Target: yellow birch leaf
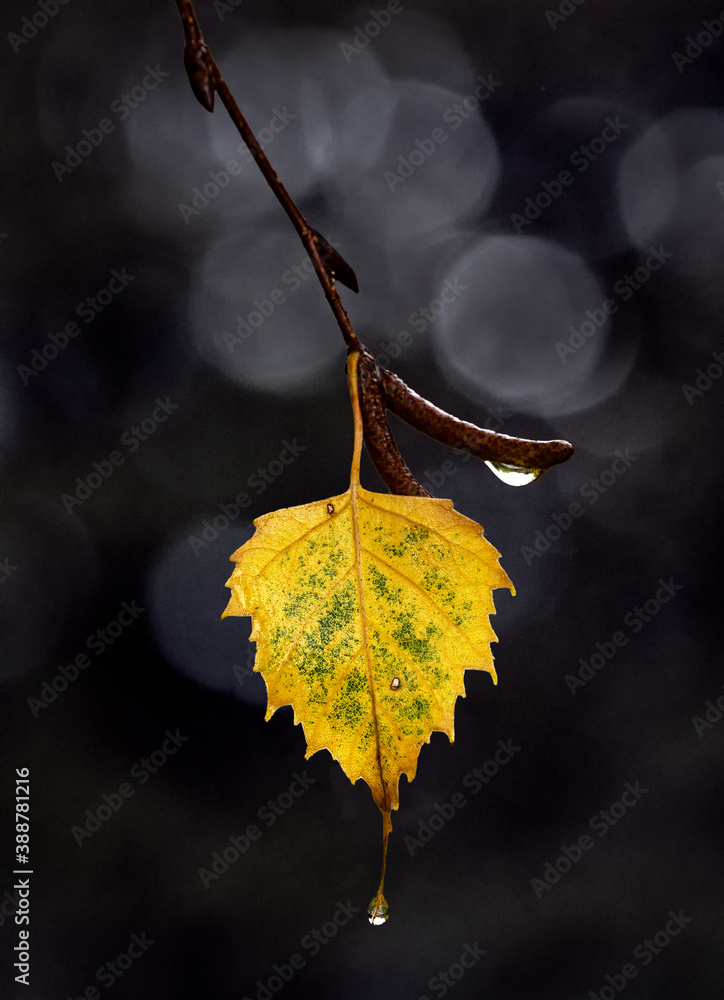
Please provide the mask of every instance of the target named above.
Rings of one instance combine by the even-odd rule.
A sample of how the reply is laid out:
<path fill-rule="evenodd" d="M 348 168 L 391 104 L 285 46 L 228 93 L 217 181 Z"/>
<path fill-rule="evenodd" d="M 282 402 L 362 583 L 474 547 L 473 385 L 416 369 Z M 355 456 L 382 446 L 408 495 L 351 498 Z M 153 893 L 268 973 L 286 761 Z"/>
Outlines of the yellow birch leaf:
<path fill-rule="evenodd" d="M 398 809 L 398 783 L 403 773 L 413 780 L 421 747 L 436 730 L 454 740 L 454 710 L 457 697 L 464 696 L 464 670 L 487 670 L 497 684 L 490 643 L 497 640 L 488 618 L 495 612 L 492 589 L 515 588 L 499 564 L 499 552 L 484 538 L 482 526 L 455 511 L 451 500 L 372 493 L 358 484 L 362 434 L 356 388 L 356 355 L 352 354 L 348 368 L 355 415 L 355 450 L 350 489 L 339 496 L 270 513 L 255 520 L 256 533 L 231 557 L 237 564 L 227 585 L 233 592 L 224 615 L 252 616 L 251 640 L 257 643 L 255 669 L 264 675 L 268 695 L 267 720 L 281 706 L 292 705 L 295 723 L 303 724 L 308 756 L 326 747 L 340 764 L 351 781 L 366 780 L 384 817 L 385 848 L 390 825 L 390 809 Z"/>

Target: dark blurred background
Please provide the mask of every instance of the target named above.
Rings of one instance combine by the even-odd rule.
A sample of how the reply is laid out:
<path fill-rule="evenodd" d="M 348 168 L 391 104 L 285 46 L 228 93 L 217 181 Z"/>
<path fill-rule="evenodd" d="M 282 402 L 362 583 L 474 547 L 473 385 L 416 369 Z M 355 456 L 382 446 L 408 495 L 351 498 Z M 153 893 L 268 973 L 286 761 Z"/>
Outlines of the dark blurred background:
<path fill-rule="evenodd" d="M 394 420 L 399 446 L 417 477 L 485 527 L 519 593 L 497 592 L 497 688 L 486 674 L 469 673 L 452 746 L 438 733 L 422 751 L 416 781 L 403 784 L 388 860 L 389 923 L 372 929 L 364 912 L 377 886 L 381 823 L 367 786 L 350 784 L 326 752 L 304 761 L 305 739 L 286 708 L 267 723 L 246 619 L 220 620 L 233 553 L 261 514 L 344 491 L 353 437 L 341 338 L 293 230 L 247 157 L 222 107 L 209 116 L 193 98 L 182 66 L 182 33 L 174 3 L 4 0 L 2 15 L 0 461 L 4 829 L 12 832 L 15 767 L 31 770 L 31 986 L 14 981 L 14 850 L 9 836 L 0 871 L 3 994 L 44 999 L 112 995 L 140 1000 L 435 997 L 555 1000 L 721 996 L 722 665 L 718 635 L 724 346 L 724 129 L 721 10 L 715 3 L 493 2 L 197 2 L 197 14 L 222 71 L 293 197 L 357 270 L 362 293 L 341 292 L 363 342 L 417 390 L 456 415 L 513 435 L 572 440 L 573 460 L 520 489 Z M 385 490 L 366 458 L 364 484 Z"/>

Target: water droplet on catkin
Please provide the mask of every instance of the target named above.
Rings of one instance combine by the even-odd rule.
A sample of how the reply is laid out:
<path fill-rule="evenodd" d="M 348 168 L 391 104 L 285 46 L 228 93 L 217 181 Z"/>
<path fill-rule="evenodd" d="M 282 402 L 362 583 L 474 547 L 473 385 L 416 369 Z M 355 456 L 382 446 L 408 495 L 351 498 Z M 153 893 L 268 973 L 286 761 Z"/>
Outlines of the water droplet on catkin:
<path fill-rule="evenodd" d="M 506 484 L 512 486 L 522 486 L 530 484 L 541 476 L 545 470 L 533 468 L 526 468 L 504 463 L 485 461 L 485 465 Z"/>
<path fill-rule="evenodd" d="M 386 923 L 389 917 L 389 907 L 383 895 L 378 894 L 372 901 L 368 909 L 369 922 L 374 926 L 378 926 Z"/>

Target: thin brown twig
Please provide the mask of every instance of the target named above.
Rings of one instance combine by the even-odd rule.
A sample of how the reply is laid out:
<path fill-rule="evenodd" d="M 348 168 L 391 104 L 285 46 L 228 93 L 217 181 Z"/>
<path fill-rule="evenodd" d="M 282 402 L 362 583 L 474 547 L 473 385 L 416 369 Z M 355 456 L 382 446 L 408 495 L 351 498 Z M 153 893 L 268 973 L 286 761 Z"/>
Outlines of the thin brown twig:
<path fill-rule="evenodd" d="M 353 290 L 357 290 L 357 281 L 352 269 L 320 234 L 310 226 L 275 171 L 221 74 L 219 67 L 205 42 L 190 0 L 176 0 L 183 24 L 186 39 L 184 61 L 192 88 L 199 101 L 208 111 L 214 112 L 214 91 L 218 94 L 231 119 L 266 180 L 294 226 L 310 257 L 349 350 L 359 350 L 361 346 L 335 286 L 334 275 L 347 282 Z M 325 254 L 328 263 L 323 262 L 321 253 Z"/>
<path fill-rule="evenodd" d="M 359 384 L 365 443 L 376 468 L 393 494 L 431 496 L 415 479 L 399 453 L 385 414 L 386 408 L 425 434 L 454 448 L 469 452 L 484 460 L 525 468 L 545 470 L 568 459 L 573 453 L 573 447 L 566 441 L 532 441 L 485 430 L 444 412 L 416 393 L 394 374 L 376 366 L 372 357 L 358 338 L 336 288 L 335 278 L 357 293 L 358 285 L 354 271 L 324 237 L 311 227 L 276 173 L 226 83 L 205 41 L 190 0 L 176 0 L 185 34 L 184 62 L 193 92 L 204 108 L 213 114 L 215 93 L 219 97 L 270 187 L 288 216 L 307 251 L 344 338 L 349 353 L 353 351 L 360 353 Z"/>

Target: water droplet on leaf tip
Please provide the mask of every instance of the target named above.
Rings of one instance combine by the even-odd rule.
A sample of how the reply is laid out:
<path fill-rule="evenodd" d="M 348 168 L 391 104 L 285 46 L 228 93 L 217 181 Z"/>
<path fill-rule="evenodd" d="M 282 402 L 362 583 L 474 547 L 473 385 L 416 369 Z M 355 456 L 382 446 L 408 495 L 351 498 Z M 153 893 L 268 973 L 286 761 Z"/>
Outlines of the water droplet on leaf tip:
<path fill-rule="evenodd" d="M 378 895 L 372 901 L 368 909 L 369 922 L 374 926 L 378 926 L 386 923 L 389 917 L 389 907 L 383 895 Z"/>
<path fill-rule="evenodd" d="M 546 470 L 542 469 L 520 467 L 510 464 L 485 461 L 485 465 L 499 478 L 508 485 L 517 487 L 527 485 L 539 478 Z"/>

